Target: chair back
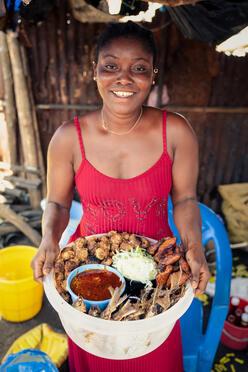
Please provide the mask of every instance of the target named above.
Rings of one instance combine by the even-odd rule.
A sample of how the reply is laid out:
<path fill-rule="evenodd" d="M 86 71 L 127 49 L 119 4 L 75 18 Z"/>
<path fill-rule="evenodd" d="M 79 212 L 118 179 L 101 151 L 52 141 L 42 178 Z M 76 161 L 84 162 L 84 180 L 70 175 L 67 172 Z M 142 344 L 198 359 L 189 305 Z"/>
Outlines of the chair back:
<path fill-rule="evenodd" d="M 201 203 L 198 203 L 201 212 L 202 228 L 202 242 L 204 247 L 212 239 L 215 248 L 216 264 L 216 277 L 215 292 L 205 334 L 202 329 L 203 323 L 203 316 L 202 305 L 198 299 L 194 299 L 191 306 L 181 319 L 182 338 L 183 344 L 184 368 L 185 372 L 210 372 L 211 368 L 220 339 L 222 331 L 229 307 L 230 289 L 232 270 L 232 257 L 229 239 L 223 223 L 219 216 L 214 213 L 211 209 Z M 173 220 L 173 208 L 171 200 L 169 198 L 168 207 L 168 214 L 169 224 L 174 235 L 178 237 L 178 242 L 180 242 L 180 237 Z"/>

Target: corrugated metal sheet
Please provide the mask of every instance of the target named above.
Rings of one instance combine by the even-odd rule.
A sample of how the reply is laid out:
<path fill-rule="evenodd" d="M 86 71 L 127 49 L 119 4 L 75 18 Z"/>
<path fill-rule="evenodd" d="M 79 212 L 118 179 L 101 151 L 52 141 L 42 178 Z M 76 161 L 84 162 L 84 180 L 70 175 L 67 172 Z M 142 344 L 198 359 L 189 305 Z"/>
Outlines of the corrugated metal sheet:
<path fill-rule="evenodd" d="M 61 7 L 53 12 L 46 21 L 39 25 L 25 26 L 32 45 L 28 52 L 35 99 L 37 104 L 45 103 L 84 104 L 99 104 L 100 100 L 95 84 L 92 80 L 92 72 L 91 63 L 93 55 L 93 46 L 98 35 L 105 26 L 101 24 L 85 24 L 75 21 L 63 1 Z M 184 39 L 172 24 L 168 31 L 167 37 L 168 41 L 164 69 L 164 78 L 167 85 L 170 98 L 169 105 L 216 106 L 248 106 L 248 94 L 247 85 L 245 81 L 248 69 L 248 58 L 227 57 L 216 53 L 214 49 L 205 44 Z M 218 184 L 224 184 L 247 181 L 248 157 L 247 152 L 248 116 L 241 114 L 209 113 L 194 113 L 189 111 L 184 114 L 190 120 L 199 140 L 200 156 L 200 172 L 198 190 L 199 200 L 218 211 L 220 206 L 220 201 L 217 189 Z M 83 112 L 74 110 L 39 110 L 38 115 L 43 150 L 45 155 L 52 134 L 61 123 Z M 161 49 L 163 37 L 162 30 L 154 34 Z"/>

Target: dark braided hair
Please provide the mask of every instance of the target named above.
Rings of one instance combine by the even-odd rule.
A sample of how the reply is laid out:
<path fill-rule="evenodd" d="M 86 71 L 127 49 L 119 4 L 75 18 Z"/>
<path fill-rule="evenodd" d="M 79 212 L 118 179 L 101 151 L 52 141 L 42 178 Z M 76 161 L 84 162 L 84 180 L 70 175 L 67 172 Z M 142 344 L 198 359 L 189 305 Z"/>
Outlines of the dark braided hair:
<path fill-rule="evenodd" d="M 156 60 L 156 48 L 152 32 L 148 30 L 141 27 L 132 21 L 128 21 L 127 23 L 113 23 L 115 22 L 108 23 L 106 28 L 97 40 L 95 50 L 95 55 L 94 60 L 96 64 L 98 61 L 99 52 L 111 41 L 120 38 L 126 38 L 140 41 L 147 52 L 153 56 L 153 66 L 155 66 Z"/>

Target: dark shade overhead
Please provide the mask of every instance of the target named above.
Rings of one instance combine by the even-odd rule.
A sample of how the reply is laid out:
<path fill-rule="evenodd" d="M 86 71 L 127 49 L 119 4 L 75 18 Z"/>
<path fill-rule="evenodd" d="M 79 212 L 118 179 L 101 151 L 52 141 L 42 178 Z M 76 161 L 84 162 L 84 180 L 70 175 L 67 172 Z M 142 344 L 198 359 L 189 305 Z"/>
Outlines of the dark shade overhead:
<path fill-rule="evenodd" d="M 176 7 L 169 7 L 167 8 L 171 17 L 186 38 L 202 41 L 212 44 L 218 44 L 229 38 L 231 36 L 237 33 L 248 25 L 248 2 L 245 0 L 212 0 L 210 1 L 202 1 L 194 5 L 188 5 Z"/>

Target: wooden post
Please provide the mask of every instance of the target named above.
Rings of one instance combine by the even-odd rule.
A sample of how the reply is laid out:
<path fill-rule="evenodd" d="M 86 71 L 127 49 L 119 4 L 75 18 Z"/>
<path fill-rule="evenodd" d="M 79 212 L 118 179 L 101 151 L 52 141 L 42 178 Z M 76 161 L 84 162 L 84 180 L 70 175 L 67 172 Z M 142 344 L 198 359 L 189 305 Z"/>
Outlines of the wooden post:
<path fill-rule="evenodd" d="M 6 121 L 7 125 L 8 147 L 8 162 L 11 164 L 15 164 L 17 161 L 17 148 L 16 127 L 17 119 L 15 106 L 15 102 L 13 80 L 11 66 L 6 35 L 3 31 L 0 31 L 0 50 L 1 60 L 3 79 L 4 90 L 5 110 Z"/>
<path fill-rule="evenodd" d="M 9 206 L 2 204 L 0 204 L 0 217 L 16 226 L 20 231 L 21 231 L 38 247 L 41 241 L 41 237 L 39 233 L 28 225 L 22 216 L 14 212 Z"/>
<path fill-rule="evenodd" d="M 19 125 L 25 166 L 29 167 L 38 168 L 37 151 L 35 144 L 35 135 L 33 127 L 33 122 L 30 104 L 27 84 L 23 70 L 20 49 L 17 37 L 17 33 L 9 30 L 7 33 L 7 39 L 11 63 L 14 82 L 14 86 Z M 40 205 L 41 196 L 39 190 L 31 190 L 29 191 L 31 205 L 35 208 Z M 37 176 L 31 174 L 27 177 L 34 180 Z"/>
<path fill-rule="evenodd" d="M 22 45 L 21 48 L 21 52 L 22 60 L 24 68 L 24 72 L 26 75 L 26 79 L 28 87 L 29 97 L 30 103 L 33 122 L 33 127 L 35 135 L 35 139 L 37 152 L 38 167 L 40 171 L 40 176 L 42 184 L 41 185 L 42 197 L 45 198 L 47 193 L 46 182 L 46 176 L 44 162 L 41 145 L 40 138 L 38 123 L 37 118 L 36 111 L 33 94 L 29 68 L 25 49 Z"/>

